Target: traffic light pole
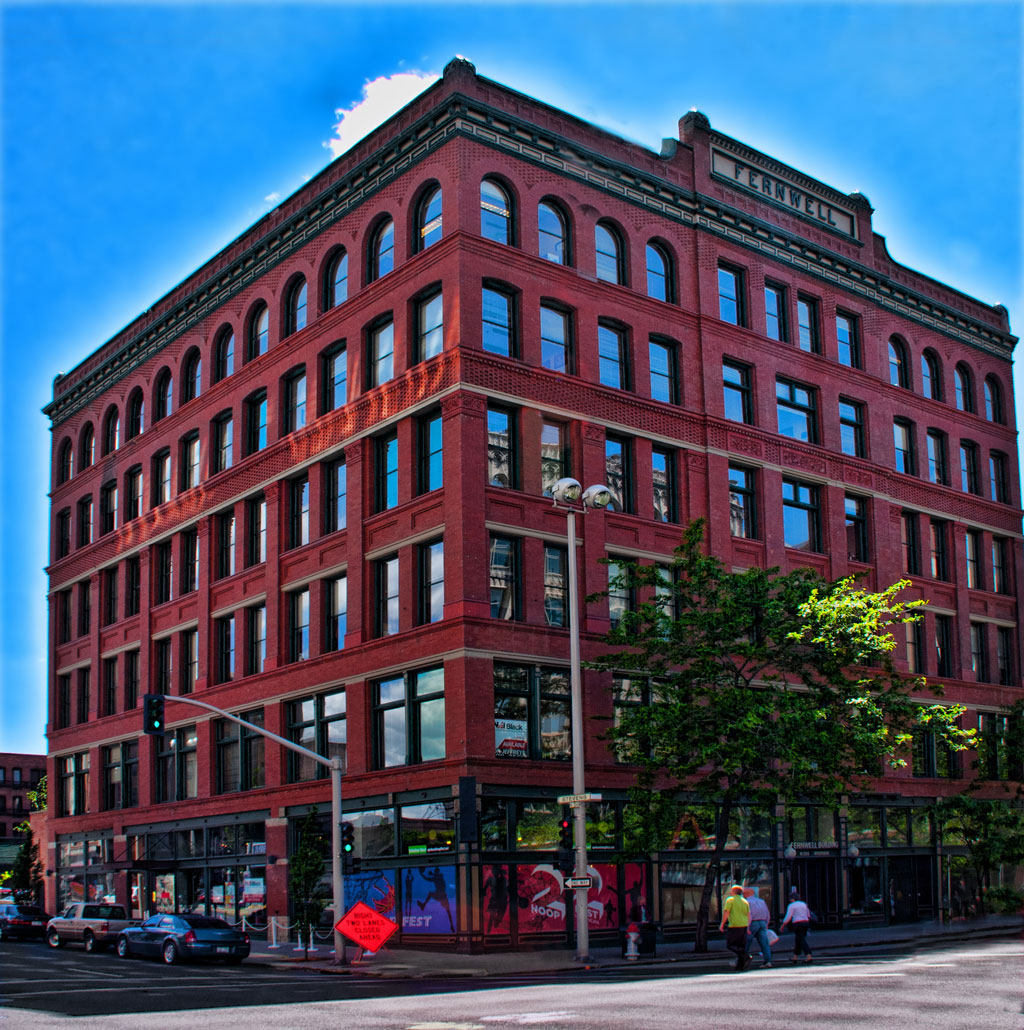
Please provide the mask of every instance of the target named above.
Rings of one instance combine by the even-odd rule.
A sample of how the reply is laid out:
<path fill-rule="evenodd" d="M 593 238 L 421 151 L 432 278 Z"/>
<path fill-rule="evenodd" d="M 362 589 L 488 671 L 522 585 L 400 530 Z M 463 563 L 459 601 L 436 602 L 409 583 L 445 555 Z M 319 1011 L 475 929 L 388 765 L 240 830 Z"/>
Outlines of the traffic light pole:
<path fill-rule="evenodd" d="M 213 705 L 188 696 L 176 696 L 164 698 L 175 703 L 188 704 L 205 709 L 276 742 L 288 749 L 330 768 L 332 788 L 332 886 L 335 925 L 344 914 L 344 887 L 341 860 L 340 830 L 342 807 L 342 762 L 340 757 L 327 758 Z M 341 934 L 334 929 L 334 960 L 336 964 L 345 964 L 345 942 Z"/>

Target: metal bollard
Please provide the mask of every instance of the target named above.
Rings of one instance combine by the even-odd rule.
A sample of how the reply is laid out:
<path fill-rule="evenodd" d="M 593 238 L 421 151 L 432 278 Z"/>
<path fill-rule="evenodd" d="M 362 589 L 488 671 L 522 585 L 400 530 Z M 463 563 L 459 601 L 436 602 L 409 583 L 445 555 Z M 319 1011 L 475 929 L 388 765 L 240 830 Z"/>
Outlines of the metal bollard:
<path fill-rule="evenodd" d="M 271 937 L 271 942 L 268 946 L 269 949 L 278 949 L 279 947 L 276 940 L 276 936 L 277 926 L 276 917 L 271 917 L 270 923 Z"/>

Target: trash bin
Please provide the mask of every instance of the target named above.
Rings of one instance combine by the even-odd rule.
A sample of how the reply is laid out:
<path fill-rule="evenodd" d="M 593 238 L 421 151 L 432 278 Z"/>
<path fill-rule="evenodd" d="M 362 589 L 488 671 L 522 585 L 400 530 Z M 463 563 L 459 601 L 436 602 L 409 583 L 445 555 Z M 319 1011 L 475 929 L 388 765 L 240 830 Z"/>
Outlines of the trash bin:
<path fill-rule="evenodd" d="M 641 957 L 656 957 L 656 945 L 657 925 L 652 922 L 643 922 L 638 924 L 639 933 L 638 952 Z M 627 930 L 624 926 L 620 931 L 620 937 L 621 957 L 626 958 L 628 938 Z"/>

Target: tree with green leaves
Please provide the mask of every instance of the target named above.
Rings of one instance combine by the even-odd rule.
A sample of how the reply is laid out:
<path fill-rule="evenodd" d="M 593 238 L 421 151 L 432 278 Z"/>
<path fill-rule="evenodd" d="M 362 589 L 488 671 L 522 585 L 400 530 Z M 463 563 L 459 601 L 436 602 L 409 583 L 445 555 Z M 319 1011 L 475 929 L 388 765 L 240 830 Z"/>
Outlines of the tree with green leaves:
<path fill-rule="evenodd" d="M 36 903 L 40 901 L 44 884 L 43 869 L 39 854 L 39 848 L 30 825 L 26 821 L 18 825 L 17 829 L 24 832 L 24 838 L 11 866 L 10 876 L 5 885 L 12 891 L 16 901 L 24 903 Z"/>
<path fill-rule="evenodd" d="M 323 882 L 325 870 L 325 839 L 320 826 L 318 811 L 314 806 L 307 815 L 301 827 L 298 846 L 289 859 L 289 885 L 293 907 L 296 930 L 305 949 L 304 957 L 308 959 L 308 943 L 311 932 L 318 924 L 321 915 L 327 906 L 327 890 Z"/>
<path fill-rule="evenodd" d="M 621 561 L 609 588 L 647 599 L 627 611 L 605 640 L 615 649 L 588 664 L 594 668 L 650 678 L 652 704 L 622 706 L 607 737 L 620 758 L 639 767 L 632 824 L 639 828 L 637 851 L 659 850 L 669 845 L 678 790 L 686 790 L 698 804 L 718 806 L 718 827 L 699 906 L 695 951 L 706 951 L 710 907 L 723 856 L 730 816 L 740 803 L 767 809 L 781 801 L 838 805 L 841 795 L 879 775 L 882 762 L 902 767 L 914 727 L 925 726 L 958 750 L 970 745 L 974 733 L 957 728 L 961 707 L 923 704 L 912 696 L 926 688 L 923 679 L 900 676 L 891 658 L 894 627 L 918 619 L 918 603 L 897 600 L 903 582 L 876 593 L 858 589 L 851 578 L 830 583 L 808 570 L 749 569 L 734 573 L 703 551 L 704 522 L 691 523 L 668 568 Z"/>

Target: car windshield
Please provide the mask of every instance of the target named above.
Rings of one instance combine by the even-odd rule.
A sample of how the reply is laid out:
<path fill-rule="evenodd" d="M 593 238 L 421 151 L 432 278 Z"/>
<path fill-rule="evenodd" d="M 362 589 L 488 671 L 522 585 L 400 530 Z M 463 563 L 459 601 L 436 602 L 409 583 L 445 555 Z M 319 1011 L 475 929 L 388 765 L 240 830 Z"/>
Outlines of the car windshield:
<path fill-rule="evenodd" d="M 40 908 L 28 906 L 12 906 L 11 915 L 19 915 L 24 917 L 37 918 L 43 917 L 44 913 Z"/>
<path fill-rule="evenodd" d="M 184 922 L 194 929 L 230 929 L 230 926 L 222 919 L 214 917 L 196 916 L 190 915 L 182 918 Z"/>

